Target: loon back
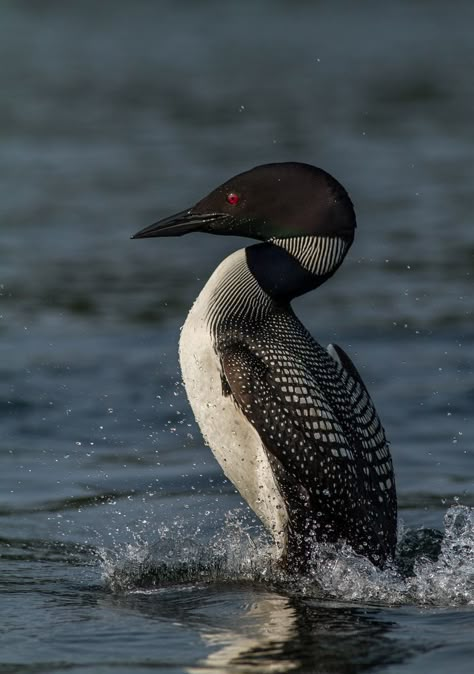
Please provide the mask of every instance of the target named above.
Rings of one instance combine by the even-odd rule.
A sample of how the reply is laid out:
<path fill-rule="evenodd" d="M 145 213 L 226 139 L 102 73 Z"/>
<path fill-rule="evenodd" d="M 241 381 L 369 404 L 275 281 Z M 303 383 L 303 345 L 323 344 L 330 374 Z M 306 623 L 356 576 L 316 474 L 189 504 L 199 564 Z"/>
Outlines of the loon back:
<path fill-rule="evenodd" d="M 332 543 L 345 542 L 379 566 L 394 554 L 396 542 L 397 507 L 392 463 L 385 434 L 366 387 L 351 360 L 339 346 L 323 349 L 311 336 L 291 310 L 291 299 L 321 285 L 340 265 L 353 240 L 355 217 L 350 199 L 342 186 L 322 170 L 299 164 L 277 164 L 260 167 L 229 180 L 194 207 L 143 230 L 136 237 L 182 234 L 196 229 L 218 233 L 246 234 L 266 241 L 236 252 L 221 263 L 199 295 L 183 327 L 180 343 L 180 360 L 187 394 L 202 433 L 228 477 L 271 532 L 291 568 L 304 569 L 316 541 Z"/>

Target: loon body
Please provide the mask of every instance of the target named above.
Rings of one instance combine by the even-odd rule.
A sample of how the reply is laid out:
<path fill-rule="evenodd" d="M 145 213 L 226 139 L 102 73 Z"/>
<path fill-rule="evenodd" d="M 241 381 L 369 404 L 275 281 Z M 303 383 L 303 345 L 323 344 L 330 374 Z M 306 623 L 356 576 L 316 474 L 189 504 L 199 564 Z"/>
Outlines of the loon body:
<path fill-rule="evenodd" d="M 204 437 L 228 477 L 274 537 L 283 559 L 293 568 L 302 569 L 310 557 L 314 542 L 345 543 L 380 566 L 393 556 L 396 544 L 397 504 L 391 456 L 381 423 L 362 379 L 348 355 L 336 344 L 324 349 L 310 335 L 291 309 L 291 299 L 320 286 L 338 269 L 352 243 L 356 224 L 353 206 L 344 188 L 325 171 L 306 164 L 283 163 L 263 165 L 230 179 L 192 207 L 142 230 L 134 238 L 180 235 L 195 231 L 246 236 L 262 241 L 228 256 L 217 268 L 194 303 L 181 332 L 180 361 L 188 398 Z"/>

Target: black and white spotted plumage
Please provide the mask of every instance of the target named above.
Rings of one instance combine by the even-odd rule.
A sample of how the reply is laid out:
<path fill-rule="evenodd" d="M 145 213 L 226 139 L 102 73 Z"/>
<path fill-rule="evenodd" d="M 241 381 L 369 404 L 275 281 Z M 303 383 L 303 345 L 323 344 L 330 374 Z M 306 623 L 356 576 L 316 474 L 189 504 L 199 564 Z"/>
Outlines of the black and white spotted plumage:
<path fill-rule="evenodd" d="M 368 393 L 353 365 L 348 369 L 334 360 L 325 349 L 315 342 L 292 313 L 276 311 L 270 315 L 249 338 L 244 334 L 229 333 L 220 336 L 218 349 L 229 390 L 248 421 L 255 426 L 266 450 L 289 511 L 289 555 L 296 561 L 306 559 L 315 540 L 330 542 L 346 541 L 357 551 L 379 564 L 393 555 L 396 542 L 396 497 L 391 458 L 384 431 Z M 350 359 L 336 346 L 340 361 L 347 363 Z"/>

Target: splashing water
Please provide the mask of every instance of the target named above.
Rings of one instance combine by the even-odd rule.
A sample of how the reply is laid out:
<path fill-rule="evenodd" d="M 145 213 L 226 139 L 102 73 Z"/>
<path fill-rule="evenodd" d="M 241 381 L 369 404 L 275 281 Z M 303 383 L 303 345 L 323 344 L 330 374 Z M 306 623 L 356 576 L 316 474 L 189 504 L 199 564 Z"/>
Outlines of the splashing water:
<path fill-rule="evenodd" d="M 356 601 L 360 600 L 394 604 L 410 603 L 445 606 L 462 605 L 474 605 L 474 509 L 463 506 L 452 506 L 444 517 L 445 534 L 431 530 L 408 531 L 401 535 L 396 562 L 382 570 L 376 568 L 367 560 L 357 556 L 346 546 L 337 551 L 333 549 L 319 549 L 313 560 L 311 575 L 325 593 L 335 598 Z M 415 552 L 416 558 L 411 560 Z"/>
<path fill-rule="evenodd" d="M 437 561 L 432 561 L 420 559 L 415 564 L 415 577 L 409 584 L 409 588 L 416 600 L 430 603 L 431 597 L 436 603 L 447 604 L 463 604 L 474 605 L 474 509 L 462 506 L 454 506 L 449 509 L 445 517 L 445 532 L 441 547 L 441 553 Z"/>
<path fill-rule="evenodd" d="M 474 509 L 463 506 L 452 506 L 444 517 L 445 534 L 427 529 L 409 530 L 401 534 L 396 561 L 382 570 L 356 554 L 347 546 L 337 549 L 332 546 L 316 545 L 309 572 L 304 576 L 296 577 L 282 570 L 275 555 L 275 550 L 265 535 L 252 533 L 237 518 L 230 515 L 224 530 L 214 534 L 208 543 L 199 543 L 186 537 L 181 526 L 161 529 L 159 541 L 153 544 L 140 543 L 128 545 L 113 552 L 103 549 L 99 553 L 105 582 L 113 592 L 133 592 L 156 591 L 161 588 L 185 584 L 193 585 L 216 582 L 239 583 L 263 583 L 285 589 L 290 593 L 310 597 L 389 604 L 414 604 L 443 606 L 474 605 Z"/>
<path fill-rule="evenodd" d="M 113 591 L 126 592 L 140 591 L 160 588 L 172 585 L 218 582 L 264 582 L 276 577 L 276 561 L 273 547 L 265 533 L 251 535 L 250 528 L 233 513 L 228 513 L 224 530 L 214 534 L 208 542 L 199 542 L 186 535 L 181 519 L 176 519 L 171 527 L 163 527 L 158 531 L 159 541 L 152 544 L 142 542 L 138 536 L 137 542 L 120 547 L 112 551 L 101 547 L 97 552 L 102 565 L 103 578 Z"/>

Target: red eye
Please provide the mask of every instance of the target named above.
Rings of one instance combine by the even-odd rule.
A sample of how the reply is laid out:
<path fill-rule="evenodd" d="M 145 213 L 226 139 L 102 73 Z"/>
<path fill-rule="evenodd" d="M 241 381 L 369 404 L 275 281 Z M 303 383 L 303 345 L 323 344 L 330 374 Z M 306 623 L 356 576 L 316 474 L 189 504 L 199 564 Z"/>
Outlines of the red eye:
<path fill-rule="evenodd" d="M 227 199 L 228 203 L 232 205 L 236 205 L 239 202 L 240 198 L 238 194 L 232 192 L 227 195 Z"/>

